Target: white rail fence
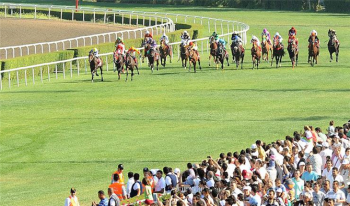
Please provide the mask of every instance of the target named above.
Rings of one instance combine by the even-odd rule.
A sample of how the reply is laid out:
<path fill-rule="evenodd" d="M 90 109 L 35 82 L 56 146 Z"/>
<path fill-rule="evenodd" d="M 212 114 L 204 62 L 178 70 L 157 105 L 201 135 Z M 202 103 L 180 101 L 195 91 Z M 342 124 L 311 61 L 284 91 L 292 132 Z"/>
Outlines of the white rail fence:
<path fill-rule="evenodd" d="M 78 11 L 83 11 L 83 21 L 85 21 L 85 12 L 89 13 L 93 13 L 93 22 L 96 22 L 96 13 L 104 13 L 104 23 L 108 23 L 108 15 L 113 13 L 113 23 L 116 24 L 116 16 L 121 16 L 121 25 L 133 25 L 132 22 L 136 23 L 136 26 L 143 26 L 140 28 L 99 34 L 83 36 L 56 41 L 38 43 L 14 46 L 1 47 L 0 52 L 1 56 L 4 56 L 4 59 L 13 58 L 20 56 L 40 53 L 56 51 L 60 49 L 64 50 L 82 46 L 88 46 L 98 44 L 100 43 L 113 42 L 119 37 L 134 38 L 141 38 L 144 32 L 148 30 L 153 33 L 158 35 L 165 31 L 166 32 L 171 32 L 175 31 L 175 25 L 170 18 L 150 14 L 136 13 L 133 11 L 126 11 L 106 9 L 93 9 L 80 7 Z M 3 3 L 0 4 L 5 11 L 5 17 L 7 17 L 8 10 L 19 8 L 19 18 L 21 18 L 23 8 L 29 8 L 34 9 L 34 19 L 37 15 L 37 9 L 48 9 L 48 18 L 51 19 L 51 10 L 59 9 L 61 14 L 59 19 L 63 20 L 63 11 L 72 10 L 72 20 L 74 20 L 75 7 L 61 6 L 47 6 L 24 4 L 17 4 Z M 156 25 L 151 25 L 153 21 Z M 128 18 L 129 22 L 124 21 Z M 157 24 L 159 20 L 161 24 Z M 11 51 L 12 55 L 8 55 Z"/>
<path fill-rule="evenodd" d="M 75 75 L 79 76 L 83 72 L 88 75 L 88 69 L 89 65 L 87 56 L 83 57 L 79 57 L 66 60 L 59 61 L 29 66 L 6 70 L 0 71 L 0 90 L 3 90 L 4 78 L 6 78 L 8 82 L 8 89 L 15 85 L 11 82 L 13 81 L 17 82 L 15 84 L 18 88 L 22 84 L 21 81 L 19 72 L 24 70 L 24 85 L 27 86 L 30 80 L 34 86 L 38 80 L 42 83 L 45 81 L 51 81 L 52 78 L 57 79 L 62 75 L 64 80 L 69 75 L 71 79 Z M 209 51 L 209 37 L 191 40 L 197 43 L 198 48 L 199 52 L 203 55 L 205 51 Z M 113 59 L 113 52 L 109 52 L 111 53 L 100 54 L 100 56 L 105 63 L 104 70 L 109 71 L 110 66 L 107 61 Z M 175 42 L 170 44 L 173 48 L 174 53 L 177 54 L 178 59 L 180 56 L 180 46 L 181 42 Z M 230 36 L 230 32 L 229 34 L 220 35 L 218 36 L 223 37 Z M 60 64 L 62 67 L 62 71 L 57 70 Z M 79 60 L 83 60 L 84 62 L 82 66 Z M 40 73 L 40 76 L 36 76 L 35 73 Z M 138 48 L 139 50 L 143 50 L 145 48 Z M 113 70 L 115 66 L 113 62 Z M 45 68 L 48 70 L 44 72 Z M 32 75 L 29 74 L 31 71 Z"/>
<path fill-rule="evenodd" d="M 100 34 L 74 38 L 53 42 L 49 42 L 0 48 L 0 52 L 5 49 L 5 59 L 9 58 L 8 52 L 12 50 L 12 57 L 15 57 L 15 50 L 19 50 L 20 57 L 24 54 L 23 50 L 26 50 L 28 55 L 30 52 L 30 47 L 34 47 L 34 53 L 41 49 L 43 54 L 45 45 L 50 52 L 52 47 L 57 50 L 60 44 L 64 48 L 64 42 L 69 42 L 69 48 L 75 47 L 79 47 L 79 41 L 83 41 L 80 46 L 87 46 L 88 41 L 92 46 L 93 38 L 98 42 L 99 37 L 102 37 L 105 44 L 107 35 L 108 37 L 108 42 L 113 41 L 119 35 L 123 37 L 127 35 L 130 39 L 130 33 L 134 32 L 134 36 L 136 39 L 137 31 L 142 36 L 142 31 L 150 30 L 154 33 L 153 29 L 155 29 L 157 34 L 161 33 L 162 31 L 171 32 L 175 30 L 175 26 L 174 21 L 168 17 L 175 18 L 175 23 L 183 20 L 186 23 L 199 23 L 202 25 L 207 24 L 209 33 L 212 31 L 216 31 L 222 34 L 233 32 L 235 31 L 241 34 L 244 44 L 247 44 L 247 37 L 246 33 L 249 29 L 249 26 L 241 22 L 236 21 L 189 15 L 177 14 L 158 12 L 129 11 L 127 10 L 101 9 L 94 9 L 86 7 L 79 7 L 78 11 L 83 11 L 83 21 L 85 18 L 85 12 L 93 12 L 93 22 L 96 22 L 96 13 L 104 12 L 104 23 L 108 22 L 107 17 L 108 14 L 113 14 L 113 22 L 115 23 L 116 14 L 122 16 L 122 25 L 125 24 L 124 20 L 127 16 L 129 19 L 129 26 L 132 22 L 132 17 L 136 17 L 137 26 L 142 18 L 142 26 L 146 26 L 147 20 L 150 26 L 139 30 L 130 30 Z M 37 8 L 48 9 L 48 16 L 50 19 L 50 10 L 59 9 L 61 14 L 60 18 L 62 19 L 62 13 L 66 10 L 71 10 L 72 14 L 72 20 L 74 20 L 75 7 L 69 6 L 48 6 L 42 5 L 20 4 L 2 3 L 0 5 L 4 8 L 6 17 L 8 9 L 12 9 L 19 8 L 20 12 L 20 17 L 21 19 L 22 8 L 34 8 L 34 18 L 36 18 L 37 12 Z M 162 24 L 152 26 L 150 25 L 152 21 L 158 22 L 156 21 L 160 20 Z M 115 36 L 115 38 L 111 38 L 111 36 Z"/>

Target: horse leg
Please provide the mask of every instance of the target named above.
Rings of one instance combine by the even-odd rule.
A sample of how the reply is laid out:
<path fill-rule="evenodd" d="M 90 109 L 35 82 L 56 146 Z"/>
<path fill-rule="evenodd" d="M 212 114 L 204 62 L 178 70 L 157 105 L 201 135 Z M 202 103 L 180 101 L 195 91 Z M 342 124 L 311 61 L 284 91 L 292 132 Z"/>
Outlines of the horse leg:
<path fill-rule="evenodd" d="M 157 71 L 160 69 L 158 68 L 159 66 L 159 60 L 156 60 L 157 64 Z"/>
<path fill-rule="evenodd" d="M 121 74 L 119 73 L 121 73 L 118 69 L 118 80 L 120 80 Z"/>
<path fill-rule="evenodd" d="M 338 51 L 339 47 L 336 51 L 336 62 L 338 62 L 338 58 L 339 50 Z"/>
<path fill-rule="evenodd" d="M 211 54 L 209 54 L 209 68 L 211 64 Z"/>
<path fill-rule="evenodd" d="M 229 61 L 229 57 L 230 56 L 226 55 L 226 59 L 228 66 L 230 66 Z"/>
<path fill-rule="evenodd" d="M 193 64 L 194 69 L 194 73 L 196 73 L 196 60 Z"/>
<path fill-rule="evenodd" d="M 126 81 L 125 79 L 126 83 L 128 78 L 128 73 L 129 69 L 127 66 L 126 71 Z"/>
<path fill-rule="evenodd" d="M 92 83 L 94 79 L 94 71 L 91 72 L 92 76 L 92 81 L 91 79 Z"/>
<path fill-rule="evenodd" d="M 133 79 L 134 73 L 134 69 L 132 69 L 131 72 L 131 82 Z"/>

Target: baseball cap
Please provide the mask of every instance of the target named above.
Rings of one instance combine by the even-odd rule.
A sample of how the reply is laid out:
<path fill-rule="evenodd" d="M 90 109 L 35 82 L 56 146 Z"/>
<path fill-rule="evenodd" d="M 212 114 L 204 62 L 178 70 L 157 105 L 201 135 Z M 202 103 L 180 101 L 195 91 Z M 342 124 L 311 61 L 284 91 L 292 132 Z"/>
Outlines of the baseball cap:
<path fill-rule="evenodd" d="M 124 168 L 123 164 L 119 164 L 118 166 L 118 170 L 119 169 L 123 170 Z"/>
<path fill-rule="evenodd" d="M 76 193 L 76 189 L 75 188 L 71 188 L 71 193 Z"/>
<path fill-rule="evenodd" d="M 328 142 L 324 142 L 323 141 L 322 146 L 328 148 L 329 146 Z"/>
<path fill-rule="evenodd" d="M 180 173 L 180 169 L 179 168 L 175 168 L 174 171 L 175 174 L 179 174 Z"/>
<path fill-rule="evenodd" d="M 144 167 L 146 168 L 143 168 L 143 172 L 149 172 L 149 171 L 148 167 Z"/>
<path fill-rule="evenodd" d="M 300 162 L 299 165 L 300 166 L 304 165 L 305 167 L 305 162 Z"/>
<path fill-rule="evenodd" d="M 251 147 L 251 149 L 257 149 L 257 145 L 256 144 L 252 144 Z"/>
<path fill-rule="evenodd" d="M 276 191 L 278 194 L 278 192 L 282 193 L 282 189 L 280 188 L 279 187 Z"/>
<path fill-rule="evenodd" d="M 251 187 L 249 186 L 245 186 L 244 185 L 243 190 L 247 190 L 251 191 Z"/>

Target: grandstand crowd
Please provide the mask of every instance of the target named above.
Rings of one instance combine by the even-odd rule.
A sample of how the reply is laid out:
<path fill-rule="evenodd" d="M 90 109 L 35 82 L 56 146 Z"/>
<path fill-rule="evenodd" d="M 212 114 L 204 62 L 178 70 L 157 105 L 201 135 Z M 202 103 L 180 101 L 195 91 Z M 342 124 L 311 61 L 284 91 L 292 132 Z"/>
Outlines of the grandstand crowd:
<path fill-rule="evenodd" d="M 129 204 L 145 204 L 153 206 L 290 206 L 343 206 L 350 205 L 350 187 L 349 183 L 350 157 L 350 121 L 340 126 L 336 126 L 331 120 L 325 133 L 319 127 L 305 126 L 303 131 L 295 131 L 292 136 L 286 136 L 284 140 L 279 140 L 269 143 L 258 140 L 247 149 L 235 152 L 221 153 L 219 158 L 215 159 L 209 156 L 199 164 L 188 163 L 186 170 L 182 172 L 177 168 L 164 167 L 163 169 L 150 169 L 145 167 L 142 174 L 129 172 L 127 182 L 123 175 L 124 168 L 123 164 L 118 165 L 118 169 L 112 176 L 111 184 L 108 189 L 108 195 L 102 190 L 98 192 L 99 200 L 91 205 L 108 206 L 120 206 L 122 200 L 133 198 Z M 72 187 L 71 196 L 66 199 L 65 206 L 79 205 L 76 190 Z M 140 202 L 135 200 L 145 200 Z"/>

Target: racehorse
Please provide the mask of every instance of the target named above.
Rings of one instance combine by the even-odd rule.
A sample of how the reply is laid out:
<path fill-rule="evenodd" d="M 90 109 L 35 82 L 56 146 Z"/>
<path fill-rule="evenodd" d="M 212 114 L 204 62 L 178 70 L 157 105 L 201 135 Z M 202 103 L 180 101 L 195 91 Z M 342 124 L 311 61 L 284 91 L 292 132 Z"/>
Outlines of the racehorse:
<path fill-rule="evenodd" d="M 165 68 L 166 60 L 167 56 L 170 56 L 170 64 L 173 56 L 173 54 L 172 50 L 171 45 L 166 45 L 163 39 L 160 43 L 161 47 L 160 45 L 159 51 L 160 49 L 160 53 L 161 65 L 163 65 Z"/>
<path fill-rule="evenodd" d="M 155 66 L 154 64 L 156 61 L 157 70 L 158 72 L 159 60 L 159 54 L 157 50 L 157 48 L 154 48 L 149 45 L 147 47 L 148 52 L 147 50 L 147 55 L 149 63 L 149 65 L 151 68 L 153 74 L 154 66 Z"/>
<path fill-rule="evenodd" d="M 217 52 L 217 56 L 216 61 L 221 63 L 221 69 L 224 69 L 224 61 L 226 58 L 228 66 L 229 66 L 229 56 L 224 49 L 224 47 L 220 42 L 218 45 Z M 217 63 L 217 67 L 218 69 L 218 65 Z"/>
<path fill-rule="evenodd" d="M 127 52 L 126 57 L 126 64 L 125 62 L 126 68 L 126 82 L 128 78 L 128 73 L 130 69 L 131 71 L 131 82 L 133 79 L 134 71 L 135 67 L 138 73 L 139 76 L 139 73 L 138 66 L 137 61 L 136 63 L 134 59 L 129 52 L 128 54 Z"/>
<path fill-rule="evenodd" d="M 257 70 L 260 62 L 261 55 L 261 51 L 256 42 L 255 40 L 253 43 L 253 45 L 251 49 L 251 53 L 252 57 L 253 67 L 252 69 L 256 68 L 255 67 L 256 65 Z"/>
<path fill-rule="evenodd" d="M 198 55 L 197 54 L 195 50 L 191 49 L 190 48 L 189 55 L 189 72 L 191 68 L 191 62 L 193 65 L 194 69 L 194 73 L 196 73 L 196 67 L 197 61 L 200 69 L 201 70 L 200 60 Z"/>
<path fill-rule="evenodd" d="M 288 44 L 288 48 L 287 48 L 289 55 L 289 56 L 291 60 L 293 69 L 294 69 L 295 66 L 297 66 L 298 60 L 298 47 L 296 43 L 295 39 L 291 39 L 291 40 Z"/>
<path fill-rule="evenodd" d="M 90 66 L 92 77 L 92 83 L 94 80 L 94 75 L 96 72 L 96 76 L 99 76 L 97 72 L 97 69 L 100 68 L 101 74 L 101 81 L 103 81 L 103 74 L 102 70 L 103 64 L 102 59 L 101 59 L 97 57 L 92 53 L 90 53 L 89 56 L 89 60 Z"/>
<path fill-rule="evenodd" d="M 124 69 L 124 67 L 125 63 L 124 58 L 122 54 L 117 54 L 117 50 L 115 53 L 114 51 L 114 59 L 115 67 L 114 72 L 117 71 L 118 71 L 118 80 L 120 80 L 121 74 L 121 73 Z"/>
<path fill-rule="evenodd" d="M 214 36 L 211 36 L 210 39 L 210 47 L 209 62 L 209 67 L 211 64 L 211 57 L 215 58 L 214 59 L 214 62 L 217 63 L 217 52 L 218 46 L 216 42 L 215 43 L 215 39 Z"/>
<path fill-rule="evenodd" d="M 328 33 L 331 35 L 330 36 L 330 40 L 328 42 L 328 48 L 330 55 L 330 62 L 332 62 L 333 58 L 332 54 L 335 53 L 336 55 L 336 62 L 338 62 L 338 57 L 340 45 L 335 34 L 330 34 L 331 33 L 331 31 L 330 29 Z"/>
<path fill-rule="evenodd" d="M 240 63 L 240 58 L 241 60 L 241 69 L 243 69 L 243 65 L 244 55 L 245 52 L 243 46 L 240 44 L 236 45 L 233 41 L 231 45 L 231 50 L 233 58 L 233 62 L 234 60 L 236 64 L 236 68 L 237 70 Z"/>
<path fill-rule="evenodd" d="M 182 42 L 180 45 L 180 55 L 182 63 L 182 68 L 183 66 L 186 70 L 187 68 L 187 62 L 189 59 L 189 52 L 185 45 Z"/>
<path fill-rule="evenodd" d="M 269 62 L 269 55 L 270 51 L 272 54 L 272 49 L 271 45 L 267 40 L 267 39 L 266 35 L 263 35 L 262 42 L 262 59 L 268 62 Z"/>
<path fill-rule="evenodd" d="M 279 38 L 275 38 L 274 41 L 272 57 L 271 62 L 271 67 L 273 63 L 273 59 L 276 58 L 276 68 L 281 66 L 282 57 L 284 56 L 284 49 L 283 44 L 277 39 Z"/>
<path fill-rule="evenodd" d="M 317 46 L 317 42 L 315 40 L 315 36 L 312 36 L 311 38 L 311 42 L 309 43 L 308 56 L 308 62 L 312 65 L 310 66 L 314 66 L 315 62 L 317 64 L 318 61 L 319 49 Z"/>

